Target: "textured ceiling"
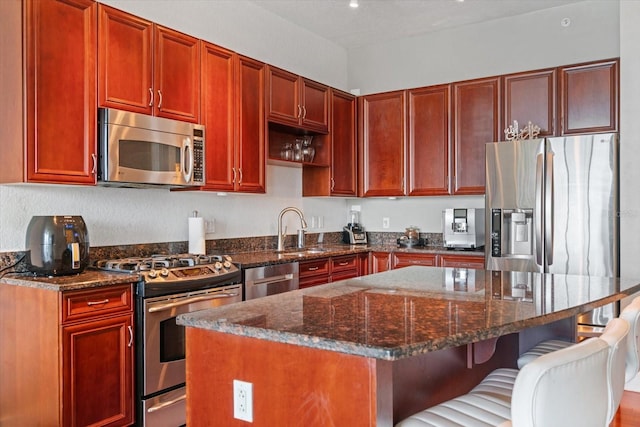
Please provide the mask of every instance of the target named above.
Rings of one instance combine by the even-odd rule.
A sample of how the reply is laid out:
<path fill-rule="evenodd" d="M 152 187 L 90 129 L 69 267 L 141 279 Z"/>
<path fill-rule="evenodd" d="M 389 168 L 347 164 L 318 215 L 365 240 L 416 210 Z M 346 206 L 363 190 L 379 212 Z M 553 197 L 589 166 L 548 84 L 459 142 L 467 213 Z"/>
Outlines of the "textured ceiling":
<path fill-rule="evenodd" d="M 467 0 L 462 2 L 457 0 L 358 0 L 360 6 L 355 9 L 349 7 L 349 0 L 251 0 L 257 5 L 289 21 L 297 24 L 320 36 L 348 49 L 460 26 L 512 16 L 583 1 L 585 0 Z"/>

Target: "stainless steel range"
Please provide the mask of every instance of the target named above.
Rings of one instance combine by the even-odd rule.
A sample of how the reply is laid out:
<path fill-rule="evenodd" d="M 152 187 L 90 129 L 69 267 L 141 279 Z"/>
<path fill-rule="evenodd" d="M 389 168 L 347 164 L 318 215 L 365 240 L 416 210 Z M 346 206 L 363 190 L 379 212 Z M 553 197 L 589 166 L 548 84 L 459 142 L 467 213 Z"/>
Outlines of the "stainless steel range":
<path fill-rule="evenodd" d="M 240 270 L 226 254 L 213 256 L 184 254 L 179 255 L 158 255 L 146 258 L 132 258 L 97 261 L 96 266 L 104 270 L 141 273 L 142 279 L 136 287 L 136 348 L 136 370 L 137 426 L 174 427 L 186 424 L 185 350 L 185 327 L 175 324 L 177 315 L 242 301 L 243 295 Z"/>

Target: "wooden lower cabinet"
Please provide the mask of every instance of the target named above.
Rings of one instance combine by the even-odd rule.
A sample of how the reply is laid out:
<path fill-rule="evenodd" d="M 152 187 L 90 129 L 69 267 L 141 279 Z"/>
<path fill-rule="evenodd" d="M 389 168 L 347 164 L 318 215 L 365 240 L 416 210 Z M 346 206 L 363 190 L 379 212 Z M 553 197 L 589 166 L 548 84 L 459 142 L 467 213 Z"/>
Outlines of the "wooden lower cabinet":
<path fill-rule="evenodd" d="M 329 283 L 335 281 L 357 277 L 368 273 L 368 266 L 366 254 L 350 254 L 335 257 L 315 259 L 307 261 L 303 261 L 299 263 L 299 287 L 304 288 Z"/>
<path fill-rule="evenodd" d="M 417 251 L 409 252 L 386 252 L 374 251 L 370 253 L 370 273 L 376 273 L 393 269 L 415 265 L 445 267 L 471 268 L 480 269 L 484 269 L 484 256 L 474 255 L 467 255 L 458 253 L 452 254 L 422 253 Z"/>
<path fill-rule="evenodd" d="M 484 269 L 485 260 L 483 256 L 476 256 L 456 254 L 446 255 L 441 254 L 439 257 L 439 265 L 443 267 L 473 268 L 478 269 Z"/>
<path fill-rule="evenodd" d="M 394 269 L 413 265 L 430 266 L 437 266 L 437 254 L 414 253 L 402 252 L 393 252 L 391 256 L 392 258 L 392 268 Z"/>
<path fill-rule="evenodd" d="M 54 426 L 126 426 L 134 424 L 134 389 L 133 290 L 131 284 L 64 292 L 28 287 L 0 284 L 0 322 L 2 329 L 0 336 L 0 375 L 3 384 L 0 393 L 0 424 L 4 427 L 33 425 Z"/>
<path fill-rule="evenodd" d="M 392 269 L 391 268 L 390 260 L 391 254 L 390 252 L 382 252 L 374 251 L 370 253 L 370 258 L 369 263 L 372 274 L 385 271 Z"/>

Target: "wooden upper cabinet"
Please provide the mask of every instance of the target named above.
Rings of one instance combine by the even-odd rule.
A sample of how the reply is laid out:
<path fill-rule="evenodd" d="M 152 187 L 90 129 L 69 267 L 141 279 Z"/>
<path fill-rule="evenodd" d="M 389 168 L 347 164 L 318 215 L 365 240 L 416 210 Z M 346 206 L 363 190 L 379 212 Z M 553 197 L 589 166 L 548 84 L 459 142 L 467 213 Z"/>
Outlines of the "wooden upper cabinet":
<path fill-rule="evenodd" d="M 44 0 L 24 2 L 26 18 L 24 32 L 26 102 L 26 181 L 33 182 L 95 184 L 97 111 L 96 100 L 97 3 L 86 0 L 60 1 Z"/>
<path fill-rule="evenodd" d="M 408 91 L 409 125 L 408 129 L 409 139 L 409 153 L 408 157 L 409 167 L 409 190 L 408 195 L 414 196 L 435 195 L 449 195 L 450 189 L 449 169 L 450 123 L 449 117 L 451 85 L 443 85 L 416 89 Z"/>
<path fill-rule="evenodd" d="M 500 77 L 493 78 L 481 79 L 456 83 L 453 84 L 454 105 L 453 112 L 454 187 L 453 194 L 485 194 L 485 143 L 498 141 L 502 129 L 500 117 Z"/>
<path fill-rule="evenodd" d="M 335 90 L 331 90 L 331 129 L 330 133 L 331 141 L 331 185 L 330 189 L 331 195 L 340 196 L 357 196 L 357 175 L 356 166 L 357 162 L 356 149 L 356 101 L 353 95 Z"/>
<path fill-rule="evenodd" d="M 396 91 L 358 97 L 358 124 L 359 192 L 360 196 L 403 196 L 405 192 L 406 114 L 406 91 Z"/>
<path fill-rule="evenodd" d="M 201 68 L 201 106 L 202 122 L 205 126 L 206 152 L 205 190 L 228 191 L 234 191 L 235 145 L 236 134 L 235 129 L 236 93 L 235 87 L 237 54 L 209 43 L 202 43 Z"/>
<path fill-rule="evenodd" d="M 323 133 L 328 133 L 329 111 L 329 88 L 326 86 L 281 69 L 267 65 L 267 119 L 272 122 L 281 124 L 296 128 L 300 128 Z"/>
<path fill-rule="evenodd" d="M 238 55 L 237 60 L 236 100 L 238 104 L 236 145 L 235 162 L 236 167 L 234 181 L 236 191 L 256 193 L 262 193 L 266 192 L 265 177 L 265 141 L 266 127 L 264 106 L 265 102 L 264 96 L 265 90 L 265 64 L 249 58 Z"/>
<path fill-rule="evenodd" d="M 618 127 L 619 91 L 619 59 L 603 61 L 560 68 L 560 135 L 568 135 L 586 133 L 617 131 Z"/>
<path fill-rule="evenodd" d="M 98 101 L 100 107 L 107 107 L 196 123 L 200 120 L 200 41 L 196 38 L 155 24 L 149 21 L 104 5 L 99 5 L 98 69 Z"/>
<path fill-rule="evenodd" d="M 125 110 L 149 115 L 153 114 L 153 24 L 154 23 L 99 3 L 98 8 L 99 17 L 98 72 L 98 101 L 100 106 Z"/>
<path fill-rule="evenodd" d="M 518 125 L 521 130 L 530 122 L 540 128 L 539 137 L 553 136 L 556 134 L 557 74 L 556 68 L 537 71 L 520 73 L 503 76 L 503 83 L 504 127 L 512 125 L 514 121 L 518 121 Z M 502 131 L 498 140 L 506 140 L 505 135 Z"/>
<path fill-rule="evenodd" d="M 157 98 L 154 102 L 154 114 L 158 116 L 192 122 L 199 123 L 200 79 L 200 41 L 195 38 L 161 26 L 156 26 L 155 36 L 154 69 L 154 85 Z"/>

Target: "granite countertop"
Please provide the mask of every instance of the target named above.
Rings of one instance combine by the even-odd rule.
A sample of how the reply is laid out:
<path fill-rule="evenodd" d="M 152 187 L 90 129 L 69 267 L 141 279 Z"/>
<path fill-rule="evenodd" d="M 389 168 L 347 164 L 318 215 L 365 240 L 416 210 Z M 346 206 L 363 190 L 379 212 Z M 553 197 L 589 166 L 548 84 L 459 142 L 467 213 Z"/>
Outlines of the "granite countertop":
<path fill-rule="evenodd" d="M 0 279 L 0 283 L 12 285 L 38 288 L 62 292 L 67 291 L 88 288 L 102 287 L 136 282 L 140 280 L 139 274 L 115 273 L 90 268 L 86 268 L 82 273 L 62 276 L 36 276 L 30 273 L 13 273 L 7 274 Z"/>
<path fill-rule="evenodd" d="M 412 266 L 404 268 L 285 293 L 179 316 L 177 323 L 191 327 L 386 360 L 395 360 L 440 349 L 462 345 L 500 336 L 574 316 L 640 291 L 640 283 L 636 280 L 533 273 L 490 272 L 482 270 Z"/>
<path fill-rule="evenodd" d="M 397 245 L 358 245 L 334 244 L 332 245 L 316 245 L 312 247 L 313 249 L 320 248 L 322 251 L 311 253 L 307 251 L 303 253 L 304 249 L 289 248 L 283 253 L 279 253 L 274 250 L 257 251 L 249 252 L 242 252 L 231 254 L 232 258 L 234 262 L 240 264 L 242 268 L 260 267 L 265 265 L 285 263 L 330 257 L 375 251 L 387 252 L 449 254 L 484 257 L 484 250 L 464 251 L 448 250 L 441 246 L 430 246 L 407 248 L 402 248 Z"/>

